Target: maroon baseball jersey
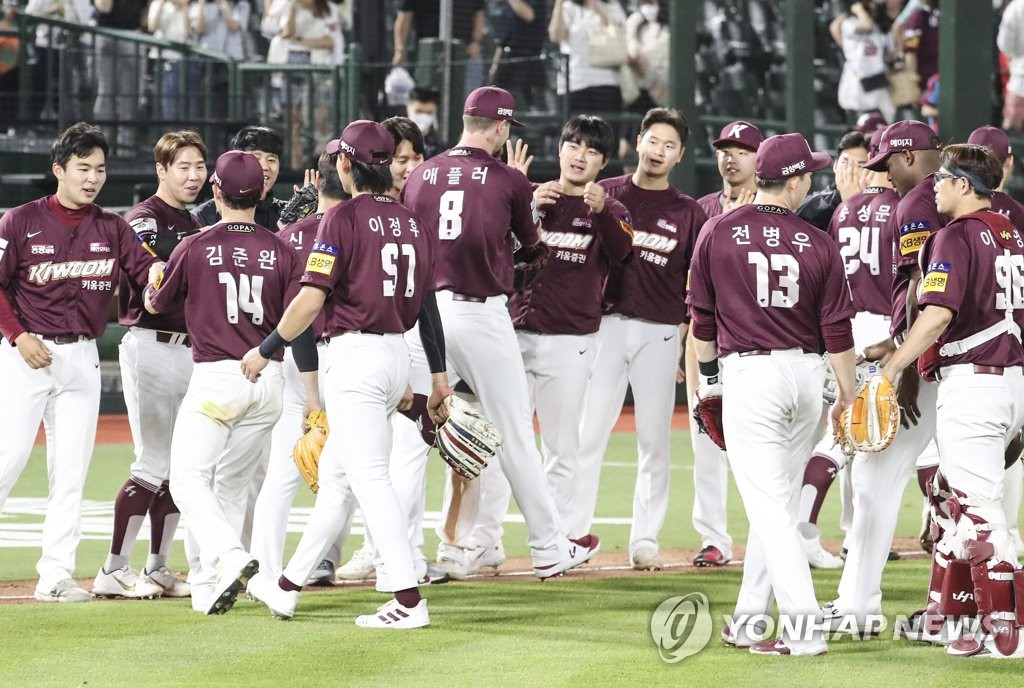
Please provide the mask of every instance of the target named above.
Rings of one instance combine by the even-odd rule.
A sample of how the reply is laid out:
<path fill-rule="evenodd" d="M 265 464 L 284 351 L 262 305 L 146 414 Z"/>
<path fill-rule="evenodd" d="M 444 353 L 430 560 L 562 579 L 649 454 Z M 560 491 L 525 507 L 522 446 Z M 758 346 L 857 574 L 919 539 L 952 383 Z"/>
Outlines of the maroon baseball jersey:
<path fill-rule="evenodd" d="M 947 226 L 929 237 L 922 252 L 922 263 L 925 267 L 919 306 L 938 305 L 953 310 L 954 318 L 937 340 L 938 345 L 961 340 L 984 330 L 1005 319 L 1009 297 L 1013 317 L 1019 328 L 1024 326 L 1024 242 L 1019 231 L 1001 216 L 994 223 L 997 231 L 993 232 L 987 223 L 972 213 L 952 220 Z M 959 355 L 940 358 L 939 366 L 963 363 L 1008 367 L 1024 364 L 1024 350 L 1019 339 L 1014 335 L 1004 334 Z"/>
<path fill-rule="evenodd" d="M 948 216 L 938 213 L 935 203 L 934 190 L 934 175 L 929 175 L 903 197 L 898 204 L 892 220 L 892 230 L 895 242 L 891 308 L 892 321 L 889 332 L 894 336 L 903 333 L 906 329 L 906 305 L 907 291 L 911 274 L 918 266 L 918 254 L 929 234 L 943 227 L 949 220 Z"/>
<path fill-rule="evenodd" d="M 305 266 L 312 249 L 324 213 L 313 213 L 283 229 L 277 235 L 286 240 L 295 251 L 300 265 Z M 324 311 L 322 309 L 315 318 L 312 326 L 314 334 L 318 340 L 322 339 L 325 333 L 324 329 L 326 322 Z"/>
<path fill-rule="evenodd" d="M 164 311 L 183 301 L 194 362 L 240 360 L 252 348 L 258 346 L 280 321 L 286 306 L 298 290 L 302 266 L 290 245 L 267 229 L 252 223 L 222 222 L 201 233 L 186 237 L 172 252 L 159 287 L 151 293 L 151 303 L 157 311 Z M 280 350 L 274 360 L 282 360 Z"/>
<path fill-rule="evenodd" d="M 171 251 L 185 237 L 197 232 L 200 226 L 197 218 L 186 210 L 176 209 L 155 195 L 127 211 L 125 218 L 141 241 L 150 247 L 161 260 L 167 260 Z M 165 313 L 153 315 L 144 309 L 143 286 L 139 286 L 122 274 L 119 283 L 119 321 L 122 325 L 143 327 L 149 329 L 184 333 L 186 329 L 183 305 L 173 307 Z"/>
<path fill-rule="evenodd" d="M 1024 231 L 1024 205 L 1023 205 L 1004 192 L 995 192 L 991 203 L 992 209 L 1009 218 L 1014 227 L 1019 231 Z"/>
<path fill-rule="evenodd" d="M 917 53 L 917 71 L 920 76 L 920 83 L 923 89 L 929 78 L 938 71 L 939 47 L 939 20 L 940 12 L 938 8 L 928 7 L 920 7 L 909 16 L 903 28 L 903 38 L 906 50 L 911 50 Z"/>
<path fill-rule="evenodd" d="M 428 230 L 437 241 L 433 287 L 476 297 L 486 297 L 512 293 L 514 236 L 522 245 L 531 246 L 538 241 L 531 186 L 523 174 L 480 149 L 468 147 L 455 147 L 432 158 L 415 169 L 407 181 L 401 195 L 402 202 L 423 219 Z"/>
<path fill-rule="evenodd" d="M 724 192 L 717 191 L 698 198 L 697 203 L 704 212 L 708 219 L 724 213 L 723 203 L 724 199 Z"/>
<path fill-rule="evenodd" d="M 690 273 L 688 303 L 693 307 L 716 314 L 719 354 L 760 350 L 802 349 L 806 352 L 818 353 L 822 350 L 821 327 L 851 318 L 855 312 L 837 245 L 830 237 L 789 211 L 773 205 L 747 205 L 708 221 L 701 230 L 694 252 Z"/>
<path fill-rule="evenodd" d="M 883 187 L 869 187 L 840 204 L 836 210 L 827 230 L 838 244 L 857 311 L 883 315 L 891 315 L 893 247 L 892 228 L 890 220 L 900 199 L 898 193 L 894 189 Z"/>
<path fill-rule="evenodd" d="M 122 271 L 136 283 L 145 284 L 153 258 L 142 246 L 132 229 L 124 219 L 95 205 L 86 206 L 76 227 L 70 228 L 53 195 L 13 208 L 0 219 L 0 288 L 5 289 L 19 319 L 28 332 L 41 335 L 76 334 L 96 338 L 105 330 L 110 302 Z"/>
<path fill-rule="evenodd" d="M 328 210 L 322 220 L 301 283 L 321 287 L 330 292 L 325 307 L 325 333 L 335 335 L 347 331 L 364 331 L 382 334 L 407 332 L 416 322 L 424 296 L 431 287 L 435 240 L 417 216 L 403 205 L 386 195 L 361 194 Z"/>
<path fill-rule="evenodd" d="M 621 202 L 630 213 L 634 230 L 633 243 L 633 259 L 626 263 L 612 266 L 605 292 L 605 312 L 667 324 L 678 324 L 689 320 L 686 305 L 686 279 L 694 244 L 706 217 L 695 200 L 673 187 L 657 191 L 641 189 L 633 183 L 630 175 L 600 181 L 608 196 Z"/>
<path fill-rule="evenodd" d="M 522 293 L 515 293 L 509 301 L 509 308 L 515 328 L 546 334 L 590 334 L 596 332 L 600 325 L 603 288 L 610 266 L 625 259 L 632 251 L 632 232 L 629 213 L 623 205 L 614 199 L 606 197 L 603 213 L 594 215 L 581 196 L 562 195 L 552 204 L 541 208 L 541 239 L 550 246 L 551 253 L 545 265 L 530 287 Z"/>

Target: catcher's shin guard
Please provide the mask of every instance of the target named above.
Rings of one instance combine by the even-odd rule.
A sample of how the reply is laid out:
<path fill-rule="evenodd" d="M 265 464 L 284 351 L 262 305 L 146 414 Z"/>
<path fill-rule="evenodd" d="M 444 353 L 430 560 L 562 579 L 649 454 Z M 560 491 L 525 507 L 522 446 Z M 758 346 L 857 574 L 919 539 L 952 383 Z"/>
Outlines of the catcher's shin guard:
<path fill-rule="evenodd" d="M 960 560 L 951 560 L 947 562 L 945 575 L 941 583 L 938 611 L 943 617 L 975 617 L 978 613 L 975 585 L 973 579 L 971 566 L 968 562 Z"/>

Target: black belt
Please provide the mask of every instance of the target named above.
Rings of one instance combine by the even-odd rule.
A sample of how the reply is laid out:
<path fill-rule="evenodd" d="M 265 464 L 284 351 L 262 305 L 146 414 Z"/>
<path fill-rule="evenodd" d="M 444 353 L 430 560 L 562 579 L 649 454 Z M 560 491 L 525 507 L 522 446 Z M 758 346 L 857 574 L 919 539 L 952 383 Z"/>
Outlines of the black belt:
<path fill-rule="evenodd" d="M 69 344 L 87 341 L 91 338 L 86 335 L 72 334 L 67 334 L 43 335 L 39 335 L 40 338 L 47 341 L 51 341 L 56 344 Z"/>
<path fill-rule="evenodd" d="M 384 336 L 384 333 L 366 330 L 344 331 L 345 330 L 336 332 L 329 336 L 324 337 L 322 341 L 325 343 L 329 343 L 333 337 L 339 337 L 346 334 L 365 334 L 379 336 Z"/>
<path fill-rule="evenodd" d="M 452 292 L 452 300 L 457 301 L 477 303 L 482 303 L 486 302 L 486 297 L 479 297 L 458 293 Z"/>
<path fill-rule="evenodd" d="M 160 343 L 171 344 L 179 344 L 187 347 L 191 347 L 191 341 L 189 335 L 180 333 L 160 331 L 154 331 L 155 335 L 156 341 Z"/>
<path fill-rule="evenodd" d="M 770 350 L 750 350 L 752 351 L 739 352 L 738 357 L 757 356 L 764 356 L 771 355 L 772 351 Z"/>

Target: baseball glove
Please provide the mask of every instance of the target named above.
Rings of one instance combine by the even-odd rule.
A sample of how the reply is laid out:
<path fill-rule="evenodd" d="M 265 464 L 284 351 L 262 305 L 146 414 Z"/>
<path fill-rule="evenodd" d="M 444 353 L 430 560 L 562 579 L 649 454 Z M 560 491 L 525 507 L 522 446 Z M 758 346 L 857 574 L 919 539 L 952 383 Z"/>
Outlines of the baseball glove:
<path fill-rule="evenodd" d="M 309 428 L 297 441 L 293 449 L 293 458 L 300 473 L 307 482 L 314 493 L 318 493 L 318 466 L 321 452 L 326 442 L 329 432 L 329 428 L 327 416 L 323 410 L 311 412 L 305 421 Z"/>
<path fill-rule="evenodd" d="M 707 435 L 722 450 L 726 449 L 722 416 L 722 385 L 718 383 L 700 387 L 696 392 L 695 397 L 697 402 L 693 411 L 693 417 L 698 426 L 699 432 Z"/>
<path fill-rule="evenodd" d="M 490 421 L 482 417 L 478 411 L 466 401 L 454 395 L 450 395 L 443 400 L 450 417 L 436 429 L 436 444 L 442 459 L 448 463 L 456 473 L 468 480 L 474 480 L 487 465 L 487 459 L 493 456 L 502 443 L 501 434 Z"/>
<path fill-rule="evenodd" d="M 289 225 L 307 216 L 317 208 L 318 202 L 318 192 L 316 188 L 313 184 L 306 184 L 293 194 L 281 210 L 279 216 L 280 222 L 284 225 Z"/>
<path fill-rule="evenodd" d="M 825 363 L 825 381 L 823 391 L 823 400 L 826 405 L 830 406 L 835 403 L 838 396 L 838 382 L 828 354 L 822 355 Z M 855 372 L 855 389 L 859 390 L 866 379 L 882 370 L 882 364 L 877 361 L 865 360 L 856 365 Z"/>
<path fill-rule="evenodd" d="M 859 451 L 870 452 L 879 452 L 888 447 L 895 437 L 900 424 L 900 412 L 896 396 L 896 390 L 884 376 L 877 374 L 868 378 L 861 386 L 851 406 L 844 410 L 840 418 L 840 426 L 837 433 L 836 440 L 843 452 L 849 456 Z"/>
<path fill-rule="evenodd" d="M 1009 469 L 1024 453 L 1024 429 L 1014 436 L 1005 451 L 1004 461 L 1005 463 L 1005 469 Z"/>
<path fill-rule="evenodd" d="M 518 293 L 531 286 L 545 265 L 550 253 L 548 245 L 543 242 L 539 242 L 532 247 L 521 247 L 513 253 L 514 267 L 514 288 Z"/>

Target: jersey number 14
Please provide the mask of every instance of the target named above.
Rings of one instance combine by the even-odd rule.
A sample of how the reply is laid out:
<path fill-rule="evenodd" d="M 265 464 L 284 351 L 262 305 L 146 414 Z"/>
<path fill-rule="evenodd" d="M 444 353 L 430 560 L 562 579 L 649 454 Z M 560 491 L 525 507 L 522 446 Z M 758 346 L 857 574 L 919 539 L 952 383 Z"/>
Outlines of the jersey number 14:
<path fill-rule="evenodd" d="M 239 274 L 237 284 L 234 277 L 230 272 L 219 272 L 218 281 L 225 286 L 226 306 L 226 313 L 227 321 L 232 324 L 237 324 L 239 319 L 239 311 L 248 313 L 253 324 L 258 326 L 264 322 L 264 311 L 262 300 L 263 277 Z"/>

